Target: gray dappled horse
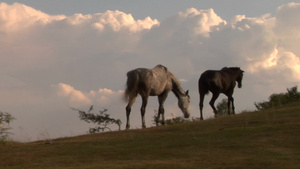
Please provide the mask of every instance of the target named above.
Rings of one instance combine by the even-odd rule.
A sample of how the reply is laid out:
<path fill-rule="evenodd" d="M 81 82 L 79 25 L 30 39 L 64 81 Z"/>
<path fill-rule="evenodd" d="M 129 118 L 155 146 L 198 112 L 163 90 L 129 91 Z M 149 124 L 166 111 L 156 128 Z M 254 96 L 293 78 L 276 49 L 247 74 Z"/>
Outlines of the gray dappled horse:
<path fill-rule="evenodd" d="M 203 107 L 203 103 L 205 94 L 208 94 L 209 90 L 213 95 L 212 98 L 209 103 L 213 110 L 216 116 L 218 114 L 217 110 L 214 106 L 214 104 L 220 93 L 221 93 L 225 94 L 228 98 L 227 109 L 228 107 L 228 114 L 230 114 L 230 103 L 232 103 L 232 110 L 233 114 L 235 113 L 234 100 L 232 96 L 236 85 L 236 81 L 238 84 L 238 88 L 242 88 L 242 84 L 243 74 L 245 72 L 238 67 L 225 67 L 220 70 L 208 70 L 201 74 L 201 75 L 198 82 L 198 88 L 200 97 L 200 101 L 199 105 L 200 109 L 200 119 L 203 120 L 203 113 L 202 115 Z"/>
<path fill-rule="evenodd" d="M 157 124 L 161 114 L 162 116 L 162 124 L 164 125 L 165 121 L 164 116 L 164 103 L 167 97 L 169 92 L 172 91 L 178 99 L 178 105 L 180 109 L 181 109 L 183 113 L 185 118 L 188 118 L 190 114 L 189 111 L 189 106 L 190 98 L 187 90 L 186 92 L 182 89 L 180 84 L 178 80 L 165 66 L 161 65 L 156 65 L 153 69 L 139 68 L 132 70 L 127 73 L 127 87 L 125 91 L 125 97 L 128 101 L 128 105 L 126 107 L 126 112 L 127 120 L 126 129 L 130 129 L 130 122 L 129 117 L 131 110 L 131 108 L 138 94 L 140 94 L 142 101 L 142 105 L 140 110 L 142 118 L 142 127 L 145 128 L 145 119 L 144 117 L 149 95 L 150 96 L 158 96 L 159 105 L 158 114 L 156 121 Z"/>

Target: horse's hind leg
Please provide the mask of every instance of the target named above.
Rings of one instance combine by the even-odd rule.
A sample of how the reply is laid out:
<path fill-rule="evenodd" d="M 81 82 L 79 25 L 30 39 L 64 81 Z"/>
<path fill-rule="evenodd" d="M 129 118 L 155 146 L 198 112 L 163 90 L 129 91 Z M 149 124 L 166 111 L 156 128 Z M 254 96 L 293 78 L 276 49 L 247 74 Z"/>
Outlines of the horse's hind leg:
<path fill-rule="evenodd" d="M 136 96 L 132 97 L 130 97 L 129 100 L 128 105 L 126 107 L 126 116 L 127 118 L 126 129 L 129 129 L 130 127 L 130 122 L 129 115 L 130 117 L 131 108 L 134 102 L 135 102 Z"/>
<path fill-rule="evenodd" d="M 164 103 L 166 99 L 168 94 L 167 93 L 165 94 L 165 93 L 163 94 L 159 96 L 158 95 L 159 106 L 158 115 L 156 119 L 156 123 L 158 126 L 160 115 L 162 115 L 162 125 L 165 125 L 164 109 Z"/>
<path fill-rule="evenodd" d="M 145 121 L 145 113 L 148 100 L 148 96 L 142 96 L 142 105 L 140 111 L 141 111 L 142 123 L 142 128 L 146 128 Z"/>
<path fill-rule="evenodd" d="M 203 120 L 203 104 L 205 95 L 206 94 L 200 93 L 200 100 L 199 104 L 200 112 L 200 120 Z"/>
<path fill-rule="evenodd" d="M 214 112 L 215 116 L 217 116 L 218 112 L 214 105 L 214 104 L 216 100 L 219 96 L 219 93 L 213 93 L 212 99 L 211 99 L 209 103 L 212 108 Z"/>

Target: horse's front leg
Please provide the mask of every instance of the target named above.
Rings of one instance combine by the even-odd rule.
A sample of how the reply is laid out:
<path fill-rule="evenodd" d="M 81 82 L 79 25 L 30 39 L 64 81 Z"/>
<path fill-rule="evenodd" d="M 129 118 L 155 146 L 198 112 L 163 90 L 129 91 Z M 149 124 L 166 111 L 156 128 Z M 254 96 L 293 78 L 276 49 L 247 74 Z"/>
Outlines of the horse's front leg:
<path fill-rule="evenodd" d="M 227 114 L 230 115 L 230 109 L 231 103 L 231 99 L 232 98 L 228 97 L 227 104 Z"/>
<path fill-rule="evenodd" d="M 144 96 L 143 98 L 142 96 L 142 105 L 140 110 L 141 112 L 142 124 L 142 128 L 146 128 L 145 121 L 145 113 L 148 100 L 148 96 Z"/>
<path fill-rule="evenodd" d="M 231 107 L 232 109 L 232 114 L 235 114 L 234 100 L 232 96 L 228 96 L 227 108 L 227 112 L 229 116 L 231 113 Z"/>
<path fill-rule="evenodd" d="M 164 109 L 164 103 L 167 97 L 167 93 L 165 93 L 163 94 L 159 96 L 158 95 L 159 106 L 158 115 L 156 121 L 159 121 L 160 113 L 162 116 L 162 125 L 165 125 L 165 119 L 164 114 L 165 110 Z"/>
<path fill-rule="evenodd" d="M 159 126 L 160 112 L 158 110 L 158 113 L 156 117 L 155 116 L 155 120 L 156 126 Z"/>
<path fill-rule="evenodd" d="M 162 125 L 165 125 L 165 121 L 164 112 L 164 107 L 165 106 L 161 105 L 159 107 L 159 114 L 163 115 L 162 116 Z M 159 115 L 157 120 L 158 122 L 159 120 Z"/>
<path fill-rule="evenodd" d="M 232 110 L 232 114 L 235 114 L 235 109 L 234 102 L 234 98 L 231 96 Z"/>

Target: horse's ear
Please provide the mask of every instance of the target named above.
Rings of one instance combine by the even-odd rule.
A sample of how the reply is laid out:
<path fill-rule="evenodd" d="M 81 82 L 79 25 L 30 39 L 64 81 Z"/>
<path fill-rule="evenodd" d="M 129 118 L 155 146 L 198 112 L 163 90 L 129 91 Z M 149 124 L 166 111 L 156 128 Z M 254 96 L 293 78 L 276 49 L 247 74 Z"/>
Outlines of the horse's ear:
<path fill-rule="evenodd" d="M 189 91 L 188 89 L 186 92 L 186 95 L 188 95 Z"/>

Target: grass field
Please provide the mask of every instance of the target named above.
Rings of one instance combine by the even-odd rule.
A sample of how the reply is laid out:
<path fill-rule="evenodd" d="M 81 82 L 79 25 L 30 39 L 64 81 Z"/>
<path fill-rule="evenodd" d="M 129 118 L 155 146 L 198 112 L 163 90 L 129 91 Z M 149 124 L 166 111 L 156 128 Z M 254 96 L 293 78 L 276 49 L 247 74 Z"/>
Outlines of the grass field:
<path fill-rule="evenodd" d="M 0 145 L 0 169 L 94 169 L 99 168 L 140 169 L 147 168 L 155 169 L 159 168 L 170 169 L 180 168 L 215 169 L 284 169 L 300 169 L 300 103 L 295 103 L 287 106 L 266 111 L 242 113 L 241 114 L 206 120 L 168 126 L 164 126 L 153 128 L 135 130 L 112 132 L 74 137 L 70 138 L 64 138 L 53 140 L 53 144 L 47 144 L 47 141 L 42 141 L 27 143 L 8 143 L 4 145 Z"/>

